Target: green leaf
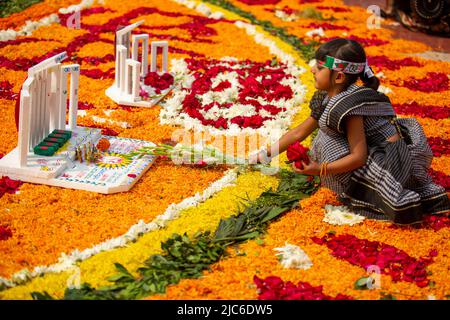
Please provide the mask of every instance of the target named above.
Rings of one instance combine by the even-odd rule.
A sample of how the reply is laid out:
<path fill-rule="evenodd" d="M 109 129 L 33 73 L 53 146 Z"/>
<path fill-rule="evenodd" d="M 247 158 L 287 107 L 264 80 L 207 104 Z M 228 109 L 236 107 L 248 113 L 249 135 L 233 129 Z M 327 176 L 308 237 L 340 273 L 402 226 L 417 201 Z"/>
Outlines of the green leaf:
<path fill-rule="evenodd" d="M 273 219 L 278 216 L 282 213 L 283 213 L 289 210 L 289 208 L 284 208 L 275 207 L 274 209 L 273 207 L 261 222 L 262 223 L 266 222 Z"/>
<path fill-rule="evenodd" d="M 361 277 L 356 281 L 354 285 L 354 289 L 359 290 L 366 290 L 368 289 L 367 285 L 369 280 L 370 281 L 373 279 L 370 277 Z"/>
<path fill-rule="evenodd" d="M 114 265 L 116 269 L 122 276 L 127 277 L 134 279 L 133 275 L 122 265 L 119 263 L 114 263 Z"/>
<path fill-rule="evenodd" d="M 382 294 L 381 298 L 378 300 L 397 300 L 397 298 L 391 294 Z"/>
<path fill-rule="evenodd" d="M 35 300 L 54 300 L 54 298 L 46 291 L 42 292 L 44 293 L 34 292 L 32 292 L 31 295 L 34 301 Z"/>
<path fill-rule="evenodd" d="M 261 246 L 265 244 L 265 241 L 262 239 L 259 238 L 255 240 L 256 244 L 260 245 Z"/>
<path fill-rule="evenodd" d="M 278 61 L 276 57 L 273 57 L 270 64 L 271 67 L 278 66 Z"/>

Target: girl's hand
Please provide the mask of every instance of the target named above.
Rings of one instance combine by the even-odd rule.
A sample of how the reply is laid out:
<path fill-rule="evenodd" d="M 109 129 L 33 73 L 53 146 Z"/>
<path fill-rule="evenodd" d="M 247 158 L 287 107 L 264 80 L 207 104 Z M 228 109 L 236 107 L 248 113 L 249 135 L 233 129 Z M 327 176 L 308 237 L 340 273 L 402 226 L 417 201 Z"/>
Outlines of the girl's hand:
<path fill-rule="evenodd" d="M 267 155 L 267 152 L 264 148 L 262 151 L 261 149 L 258 153 L 250 155 L 249 160 L 249 164 L 270 164 L 271 160 L 272 160 L 270 156 Z"/>
<path fill-rule="evenodd" d="M 303 169 L 298 169 L 295 165 L 295 163 L 292 163 L 293 169 L 294 172 L 299 174 L 312 175 L 319 175 L 320 173 L 320 165 L 319 163 L 314 161 L 310 161 L 309 165 L 302 161 Z"/>

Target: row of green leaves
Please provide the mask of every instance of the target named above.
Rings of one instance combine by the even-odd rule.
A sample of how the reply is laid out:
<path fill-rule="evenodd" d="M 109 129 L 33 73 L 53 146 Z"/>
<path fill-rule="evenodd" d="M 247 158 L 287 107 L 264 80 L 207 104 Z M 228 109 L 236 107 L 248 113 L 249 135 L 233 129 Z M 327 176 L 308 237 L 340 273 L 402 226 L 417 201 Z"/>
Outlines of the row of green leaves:
<path fill-rule="evenodd" d="M 0 17 L 3 18 L 7 17 L 14 13 L 20 12 L 32 5 L 44 1 L 42 0 L 0 0 Z"/>
<path fill-rule="evenodd" d="M 97 300 L 104 299 L 110 300 L 117 299 L 138 299 L 158 293 L 164 293 L 168 285 L 179 283 L 180 279 L 199 278 L 206 269 L 226 255 L 226 248 L 231 245 L 263 235 L 268 225 L 271 221 L 299 204 L 299 200 L 308 197 L 318 189 L 319 179 L 302 175 L 298 175 L 286 170 L 282 170 L 278 173 L 280 182 L 276 190 L 270 189 L 261 194 L 256 200 L 250 201 L 246 197 L 241 200 L 243 205 L 236 215 L 221 220 L 216 231 L 212 234 L 208 232 L 198 233 L 191 238 L 185 234 L 181 235 L 175 234 L 165 242 L 161 243 L 162 254 L 154 254 L 147 259 L 142 267 L 137 270 L 138 275 L 134 276 L 124 267 L 116 262 L 115 266 L 118 273 L 108 279 L 113 285 L 98 288 L 94 288 L 89 284 L 85 283 L 78 288 L 67 288 L 63 299 L 76 300 L 93 299 Z M 46 292 L 33 292 L 31 297 L 38 300 L 54 298 Z"/>
<path fill-rule="evenodd" d="M 314 54 L 319 44 L 317 41 L 307 41 L 289 33 L 283 28 L 275 26 L 272 22 L 265 20 L 260 20 L 251 13 L 244 10 L 225 0 L 203 0 L 203 2 L 210 3 L 225 9 L 238 15 L 255 25 L 261 26 L 264 30 L 272 35 L 277 37 L 291 46 L 298 51 L 305 60 L 308 61 L 314 58 Z M 320 13 L 312 8 L 309 8 L 303 12 L 304 18 L 308 17 L 321 20 L 324 20 Z"/>

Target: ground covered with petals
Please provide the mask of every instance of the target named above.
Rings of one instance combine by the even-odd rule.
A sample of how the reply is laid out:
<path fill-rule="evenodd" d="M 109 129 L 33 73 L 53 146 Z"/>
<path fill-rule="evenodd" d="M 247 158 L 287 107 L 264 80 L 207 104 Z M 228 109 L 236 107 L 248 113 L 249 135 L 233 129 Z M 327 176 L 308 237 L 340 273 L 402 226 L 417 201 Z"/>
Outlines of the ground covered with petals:
<path fill-rule="evenodd" d="M 304 96 L 289 126 L 294 127 L 309 115 L 308 102 L 314 92 L 313 78 L 309 72 L 307 44 L 318 44 L 336 37 L 347 37 L 362 42 L 370 63 L 400 117 L 417 117 L 423 127 L 435 156 L 429 173 L 450 193 L 450 160 L 448 142 L 450 138 L 450 97 L 449 62 L 430 60 L 416 55 L 430 49 L 426 44 L 395 38 L 387 26 L 391 21 L 382 21 L 381 30 L 371 29 L 365 24 L 369 15 L 364 8 L 344 5 L 342 1 L 316 0 L 289 1 L 209 0 L 203 2 L 210 10 L 224 13 L 220 18 L 208 17 L 201 6 L 183 5 L 184 1 L 135 0 L 131 1 L 107 1 L 82 10 L 80 30 L 66 27 L 71 14 L 57 11 L 80 2 L 68 0 L 49 1 L 45 0 L 9 17 L 0 18 L 0 29 L 20 30 L 27 20 L 37 21 L 52 14 L 58 14 L 60 22 L 38 28 L 30 35 L 0 42 L 0 158 L 14 149 L 17 143 L 15 107 L 28 68 L 56 53 L 67 51 L 70 62 L 81 64 L 78 125 L 102 128 L 103 134 L 147 140 L 158 144 L 170 140 L 180 127 L 172 124 L 161 124 L 160 113 L 163 107 L 136 108 L 117 105 L 103 93 L 114 82 L 114 32 L 118 26 L 144 20 L 138 31 L 150 34 L 151 40 L 169 40 L 169 59 L 185 59 L 197 69 L 228 57 L 251 62 L 250 66 L 270 66 L 276 57 L 261 39 L 239 26 L 238 20 L 257 26 L 256 30 L 286 53 L 293 56 L 297 65 L 306 71 L 299 76 Z M 159 159 L 129 192 L 107 195 L 19 182 L 1 176 L 0 184 L 0 299 L 30 299 L 32 292 L 46 292 L 60 299 L 75 276 L 82 282 L 97 287 L 107 285 L 109 277 L 116 274 L 115 263 L 120 263 L 134 275 L 149 257 L 162 252 L 161 245 L 175 233 L 193 235 L 198 232 L 215 231 L 220 221 L 237 213 L 244 199 L 255 200 L 265 191 L 278 188 L 278 177 L 251 171 L 239 172 L 233 181 L 200 203 L 181 209 L 177 217 L 163 223 L 158 219 L 170 206 L 199 194 L 228 174 L 227 166 L 207 167 L 179 166 Z M 331 190 L 320 188 L 316 193 L 301 201 L 297 207 L 270 223 L 266 233 L 254 239 L 229 246 L 224 256 L 197 279 L 181 279 L 178 284 L 168 286 L 165 293 L 148 296 L 147 299 L 378 299 L 389 297 L 399 299 L 448 299 L 450 295 L 448 276 L 450 265 L 450 218 L 443 216 L 428 217 L 419 227 L 404 227 L 366 219 L 353 224 L 332 225 L 324 221 L 326 205 L 340 206 Z M 87 249 L 124 234 L 141 220 L 145 223 L 155 222 L 158 227 L 123 247 L 101 252 L 76 263 L 77 268 L 69 268 L 30 279 L 24 271 L 55 264 L 66 254 Z M 202 133 L 208 142 L 229 152 L 246 154 L 258 146 L 245 146 L 243 150 L 223 145 L 221 138 L 232 123 L 239 123 L 241 127 L 258 128 L 272 116 L 284 111 L 276 106 L 254 105 L 268 117 L 254 115 L 252 119 L 233 114 L 228 119 L 205 121 L 205 105 L 197 109 L 189 105 L 192 114 L 203 120 Z M 283 268 L 274 249 L 293 244 L 302 249 L 313 264 L 309 269 Z M 273 77 L 268 83 L 279 98 L 290 99 L 294 94 L 289 86 L 276 85 Z M 201 88 L 212 81 L 196 82 L 197 91 L 231 90 L 232 84 L 226 79 L 210 88 Z M 374 279 L 379 288 L 371 290 L 365 286 L 369 266 L 378 265 Z M 266 94 L 254 79 L 239 79 L 244 82 Z M 227 104 L 212 103 L 207 109 L 229 108 Z M 264 145 L 267 137 L 255 131 L 253 135 Z M 15 280 L 14 288 L 3 286 L 2 280 Z M 239 98 L 243 101 L 253 94 L 255 90 L 248 90 Z M 285 168 L 286 156 L 281 155 L 278 162 Z M 186 129 L 184 134 L 194 137 L 196 132 Z M 215 130 L 215 135 L 208 135 L 208 126 Z M 255 79 L 263 71 L 254 69 Z M 302 144 L 307 147 L 312 139 L 308 139 Z"/>

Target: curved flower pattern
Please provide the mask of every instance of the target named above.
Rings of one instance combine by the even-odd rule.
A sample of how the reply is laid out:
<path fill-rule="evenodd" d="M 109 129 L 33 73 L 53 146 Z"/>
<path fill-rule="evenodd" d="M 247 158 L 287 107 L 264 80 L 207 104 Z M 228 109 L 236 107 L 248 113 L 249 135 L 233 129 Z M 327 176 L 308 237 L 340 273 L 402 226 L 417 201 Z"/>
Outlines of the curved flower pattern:
<path fill-rule="evenodd" d="M 260 63 L 252 61 L 239 61 L 233 58 L 224 58 L 220 60 L 210 60 L 188 59 L 184 61 L 172 61 L 174 67 L 173 71 L 182 83 L 181 87 L 175 90 L 172 97 L 163 104 L 164 108 L 160 113 L 161 124 L 176 124 L 184 126 L 187 130 L 192 129 L 218 134 L 226 133 L 232 135 L 236 135 L 243 132 L 251 133 L 256 132 L 266 136 L 274 136 L 287 128 L 295 111 L 295 107 L 303 101 L 305 86 L 300 83 L 298 78 L 305 70 L 296 66 L 280 63 L 275 60 Z"/>

